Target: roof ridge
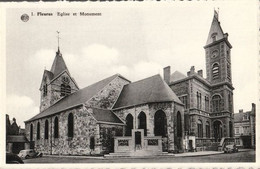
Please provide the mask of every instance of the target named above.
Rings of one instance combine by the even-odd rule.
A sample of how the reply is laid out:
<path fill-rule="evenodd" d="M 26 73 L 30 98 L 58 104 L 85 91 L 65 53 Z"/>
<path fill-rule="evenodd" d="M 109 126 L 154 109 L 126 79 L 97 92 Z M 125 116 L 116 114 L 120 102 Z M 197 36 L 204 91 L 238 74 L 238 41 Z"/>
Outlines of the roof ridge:
<path fill-rule="evenodd" d="M 133 84 L 141 81 L 145 81 L 146 80 L 154 77 L 159 75 L 160 77 L 160 74 L 157 74 L 143 79 L 141 79 L 139 80 L 131 83 L 129 84 Z M 129 85 L 128 83 L 127 85 Z"/>

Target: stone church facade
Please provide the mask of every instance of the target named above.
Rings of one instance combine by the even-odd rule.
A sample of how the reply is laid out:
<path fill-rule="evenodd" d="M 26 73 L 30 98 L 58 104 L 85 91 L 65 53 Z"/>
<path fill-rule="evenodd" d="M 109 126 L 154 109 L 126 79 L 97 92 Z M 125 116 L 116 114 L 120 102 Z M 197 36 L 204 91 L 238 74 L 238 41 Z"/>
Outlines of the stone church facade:
<path fill-rule="evenodd" d="M 40 113 L 25 122 L 26 132 L 26 136 L 36 150 L 48 154 L 71 155 L 83 155 L 117 153 L 123 153 L 128 152 L 134 154 L 140 152 L 145 153 L 180 152 L 192 150 L 198 147 L 202 147 L 209 143 L 219 142 L 222 137 L 233 137 L 233 90 L 231 76 L 231 71 L 230 50 L 232 47 L 227 39 L 228 35 L 223 33 L 218 20 L 217 13 L 215 13 L 210 30 L 207 42 L 204 47 L 206 54 L 207 78 L 203 78 L 202 74 L 202 70 L 196 72 L 193 66 L 186 76 L 178 72 L 170 73 L 170 67 L 164 68 L 164 79 L 159 75 L 155 75 L 135 82 L 131 82 L 120 74 L 116 74 L 84 88 L 80 89 L 68 70 L 59 48 L 56 54 L 51 70 L 44 71 L 40 88 L 41 96 Z"/>

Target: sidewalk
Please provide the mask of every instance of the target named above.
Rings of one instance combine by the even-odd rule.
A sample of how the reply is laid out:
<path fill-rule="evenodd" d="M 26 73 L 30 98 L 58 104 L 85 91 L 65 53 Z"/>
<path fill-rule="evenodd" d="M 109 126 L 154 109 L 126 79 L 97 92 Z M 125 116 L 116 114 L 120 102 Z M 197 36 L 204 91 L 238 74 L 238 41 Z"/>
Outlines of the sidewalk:
<path fill-rule="evenodd" d="M 225 152 L 221 151 L 201 151 L 197 152 L 187 152 L 178 154 L 174 154 L 175 157 L 188 157 L 201 156 L 214 155 L 218 154 L 222 154 Z"/>

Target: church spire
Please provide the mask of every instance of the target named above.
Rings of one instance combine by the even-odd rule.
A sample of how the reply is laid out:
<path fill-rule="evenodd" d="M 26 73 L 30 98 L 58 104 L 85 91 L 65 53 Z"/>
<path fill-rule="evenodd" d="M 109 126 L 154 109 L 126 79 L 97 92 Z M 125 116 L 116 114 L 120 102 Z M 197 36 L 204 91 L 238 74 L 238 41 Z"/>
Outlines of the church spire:
<path fill-rule="evenodd" d="M 58 37 L 57 35 L 58 45 L 58 49 L 57 53 L 60 53 L 59 40 L 60 38 L 59 33 L 61 32 L 57 31 Z"/>
<path fill-rule="evenodd" d="M 226 36 L 223 31 L 220 25 L 219 18 L 219 12 L 217 12 L 214 8 L 214 15 L 211 25 L 207 40 L 206 45 L 207 46 L 215 42 L 216 41 L 222 40 L 222 39 L 226 38 Z"/>

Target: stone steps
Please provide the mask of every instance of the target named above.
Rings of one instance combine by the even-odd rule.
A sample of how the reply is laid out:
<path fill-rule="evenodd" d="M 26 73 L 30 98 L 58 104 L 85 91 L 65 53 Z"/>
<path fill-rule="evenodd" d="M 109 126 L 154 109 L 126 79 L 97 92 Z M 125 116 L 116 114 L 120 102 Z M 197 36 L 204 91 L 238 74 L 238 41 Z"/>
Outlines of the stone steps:
<path fill-rule="evenodd" d="M 121 152 L 111 153 L 104 156 L 105 158 L 122 157 L 145 157 L 158 156 L 156 157 L 161 156 L 175 156 L 172 154 L 170 154 L 166 152 L 157 151 L 141 150 L 136 150 L 138 151 L 125 152 Z"/>

